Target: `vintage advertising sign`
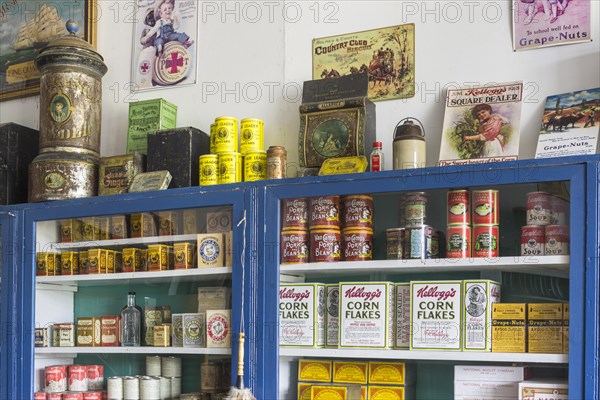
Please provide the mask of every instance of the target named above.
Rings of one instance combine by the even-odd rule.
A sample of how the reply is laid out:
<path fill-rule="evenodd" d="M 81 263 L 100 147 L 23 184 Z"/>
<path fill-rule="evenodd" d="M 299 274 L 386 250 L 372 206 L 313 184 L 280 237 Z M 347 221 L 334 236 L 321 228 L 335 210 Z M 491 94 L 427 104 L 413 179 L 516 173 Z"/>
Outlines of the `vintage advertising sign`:
<path fill-rule="evenodd" d="M 536 152 L 535 158 L 544 158 L 579 155 L 596 154 L 600 129 L 600 87 L 547 97 Z"/>
<path fill-rule="evenodd" d="M 521 81 L 510 83 L 467 87 L 447 90 L 446 104 L 439 161 L 440 165 L 453 165 L 500 161 L 514 160 L 518 159 L 521 108 L 523 85 Z"/>
<path fill-rule="evenodd" d="M 197 1 L 181 0 L 136 0 L 136 13 L 134 17 L 134 38 L 132 60 L 132 78 L 131 91 L 137 91 L 192 84 L 196 83 L 196 72 L 197 68 L 196 55 L 198 24 L 198 5 Z"/>
<path fill-rule="evenodd" d="M 513 50 L 522 50 L 566 44 L 590 41 L 592 40 L 590 27 L 591 7 L 591 0 L 513 0 Z"/>
<path fill-rule="evenodd" d="M 367 73 L 369 80 L 369 99 L 376 101 L 413 97 L 415 93 L 415 24 L 402 25 L 335 36 L 314 39 L 312 51 L 313 61 L 313 79 L 329 78 L 358 73 Z"/>

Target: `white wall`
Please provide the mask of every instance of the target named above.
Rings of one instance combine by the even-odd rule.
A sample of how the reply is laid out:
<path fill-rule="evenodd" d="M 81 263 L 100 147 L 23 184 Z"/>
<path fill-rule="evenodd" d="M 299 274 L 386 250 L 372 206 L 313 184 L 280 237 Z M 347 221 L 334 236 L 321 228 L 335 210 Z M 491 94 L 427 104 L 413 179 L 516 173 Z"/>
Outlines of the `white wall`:
<path fill-rule="evenodd" d="M 511 0 L 449 1 L 265 1 L 199 1 L 201 11 L 198 46 L 198 83 L 194 86 L 158 90 L 131 95 L 124 89 L 130 78 L 133 26 L 126 20 L 132 10 L 132 1 L 99 0 L 101 13 L 98 25 L 98 50 L 104 57 L 109 70 L 103 81 L 102 155 L 107 156 L 125 153 L 128 101 L 162 97 L 178 105 L 178 126 L 196 126 L 207 132 L 210 124 L 217 116 L 254 117 L 265 120 L 265 146 L 284 145 L 288 150 L 288 162 L 297 163 L 299 87 L 312 76 L 311 42 L 313 38 L 409 23 L 416 24 L 416 71 L 417 93 L 415 98 L 377 102 L 377 139 L 383 141 L 386 169 L 391 169 L 393 130 L 399 120 L 409 115 L 425 123 L 428 165 L 434 165 L 438 160 L 444 109 L 444 87 L 460 85 L 521 80 L 525 83 L 521 127 L 520 158 L 533 158 L 545 96 L 600 86 L 600 55 L 598 14 L 600 2 L 592 0 L 592 42 L 517 52 L 512 52 Z M 12 121 L 38 129 L 39 112 L 37 96 L 0 103 L 0 122 Z"/>

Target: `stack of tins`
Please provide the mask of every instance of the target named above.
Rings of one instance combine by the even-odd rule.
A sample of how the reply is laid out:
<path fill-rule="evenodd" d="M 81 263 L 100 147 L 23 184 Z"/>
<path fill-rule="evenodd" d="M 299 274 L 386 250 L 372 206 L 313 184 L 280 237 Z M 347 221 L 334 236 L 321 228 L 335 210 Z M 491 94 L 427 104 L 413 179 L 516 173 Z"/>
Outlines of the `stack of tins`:
<path fill-rule="evenodd" d="M 210 128 L 210 154 L 200 156 L 199 161 L 200 186 L 249 181 L 254 181 L 266 179 L 266 153 L 264 149 L 264 122 L 259 119 L 250 118 L 242 119 L 240 124 L 239 153 L 238 149 L 238 120 L 233 117 L 217 117 Z"/>
<path fill-rule="evenodd" d="M 490 258 L 499 256 L 499 194 L 498 190 L 474 190 L 472 193 L 472 222 L 473 226 L 472 237 L 472 257 L 485 257 Z"/>
<path fill-rule="evenodd" d="M 63 400 L 100 400 L 104 398 L 104 367 L 101 365 L 54 365 L 45 367 L 45 387 L 43 392 L 38 392 L 34 393 L 34 400 L 52 400 L 56 399 Z"/>
<path fill-rule="evenodd" d="M 569 255 L 568 202 L 557 196 L 544 192 L 531 192 L 527 194 L 527 210 L 526 217 L 527 225 L 521 228 L 521 255 L 525 256 L 548 255 Z"/>
<path fill-rule="evenodd" d="M 469 191 L 465 189 L 449 190 L 447 196 L 447 224 L 446 235 L 447 245 L 446 258 L 470 258 L 472 254 L 472 244 L 471 240 L 472 236 L 470 201 Z"/>

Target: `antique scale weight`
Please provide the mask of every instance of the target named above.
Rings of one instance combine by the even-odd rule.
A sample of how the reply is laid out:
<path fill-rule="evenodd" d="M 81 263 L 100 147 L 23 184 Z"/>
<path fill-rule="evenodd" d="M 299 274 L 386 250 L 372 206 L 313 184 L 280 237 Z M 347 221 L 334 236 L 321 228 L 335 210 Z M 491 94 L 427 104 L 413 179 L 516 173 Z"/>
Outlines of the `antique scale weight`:
<path fill-rule="evenodd" d="M 29 202 L 96 196 L 98 185 L 98 171 L 100 155 L 101 111 L 102 93 L 101 78 L 108 71 L 103 59 L 88 42 L 76 36 L 78 25 L 70 20 L 66 25 L 68 34 L 52 41 L 40 53 L 34 62 L 40 72 L 40 127 L 39 154 L 29 166 Z"/>

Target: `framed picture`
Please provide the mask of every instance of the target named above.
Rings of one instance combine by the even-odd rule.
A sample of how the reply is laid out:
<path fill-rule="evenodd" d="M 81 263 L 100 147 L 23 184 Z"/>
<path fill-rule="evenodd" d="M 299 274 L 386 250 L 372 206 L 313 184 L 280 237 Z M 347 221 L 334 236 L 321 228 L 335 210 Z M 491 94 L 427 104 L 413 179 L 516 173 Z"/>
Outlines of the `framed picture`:
<path fill-rule="evenodd" d="M 0 6 L 0 101 L 12 99 L 39 94 L 39 74 L 33 62 L 41 50 L 52 40 L 67 33 L 65 26 L 67 21 L 73 20 L 80 26 L 77 35 L 95 46 L 96 40 L 97 0 L 2 0 Z"/>
<path fill-rule="evenodd" d="M 186 85 L 195 83 L 197 67 L 196 55 L 198 24 L 198 2 L 181 0 L 136 0 L 136 11 L 134 23 L 134 36 L 132 66 L 132 92 Z"/>

